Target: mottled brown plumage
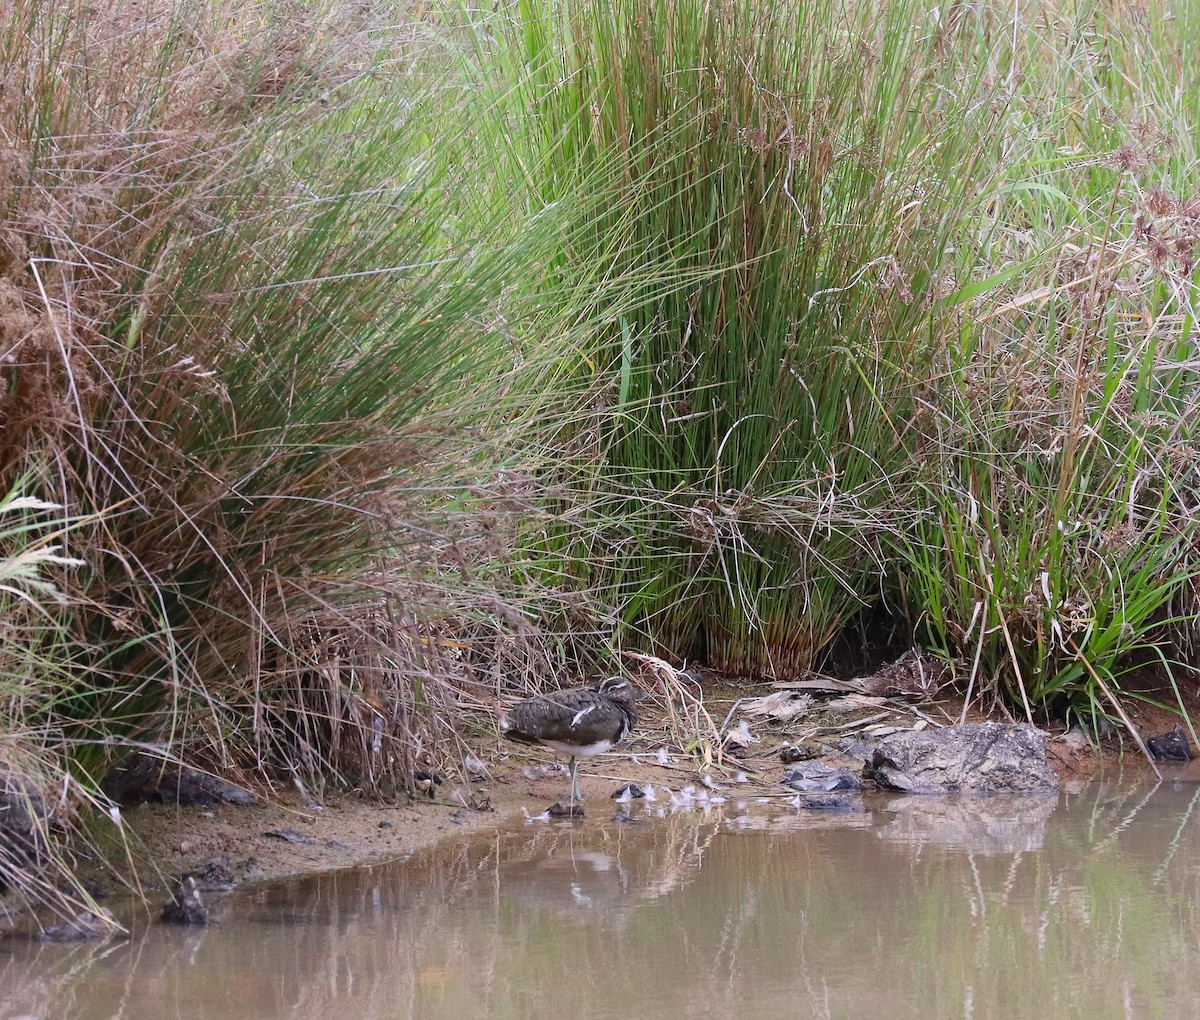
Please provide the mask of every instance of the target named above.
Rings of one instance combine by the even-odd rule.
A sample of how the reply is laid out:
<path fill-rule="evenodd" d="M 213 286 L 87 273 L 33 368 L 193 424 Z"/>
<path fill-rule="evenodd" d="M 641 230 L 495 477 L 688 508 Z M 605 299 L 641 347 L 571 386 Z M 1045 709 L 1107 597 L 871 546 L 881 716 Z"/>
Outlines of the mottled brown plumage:
<path fill-rule="evenodd" d="M 500 729 L 508 737 L 521 743 L 540 744 L 570 756 L 569 768 L 573 799 L 581 799 L 575 773 L 576 757 L 594 755 L 607 750 L 625 738 L 636 723 L 634 705 L 637 695 L 632 685 L 622 677 L 612 677 L 595 687 L 566 689 L 529 698 L 501 713 Z"/>

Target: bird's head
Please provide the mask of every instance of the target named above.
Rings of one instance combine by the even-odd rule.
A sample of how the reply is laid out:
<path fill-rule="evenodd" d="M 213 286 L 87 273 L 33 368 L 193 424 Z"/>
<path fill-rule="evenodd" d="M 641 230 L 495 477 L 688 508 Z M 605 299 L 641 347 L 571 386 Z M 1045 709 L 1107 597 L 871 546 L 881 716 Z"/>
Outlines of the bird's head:
<path fill-rule="evenodd" d="M 596 688 L 599 693 L 613 702 L 632 713 L 636 702 L 642 695 L 627 679 L 621 676 L 614 676 L 606 679 Z"/>

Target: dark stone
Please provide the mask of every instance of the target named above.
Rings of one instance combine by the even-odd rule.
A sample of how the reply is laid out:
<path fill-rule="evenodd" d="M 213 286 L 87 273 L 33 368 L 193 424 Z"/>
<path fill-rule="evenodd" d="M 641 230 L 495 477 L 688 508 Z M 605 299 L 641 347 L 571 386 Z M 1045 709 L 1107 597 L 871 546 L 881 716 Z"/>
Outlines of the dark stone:
<path fill-rule="evenodd" d="M 864 769 L 864 778 L 871 779 L 886 789 L 912 793 L 943 793 L 959 791 L 979 794 L 1002 792 L 1056 792 L 1059 782 L 1046 761 L 1046 734 L 1031 726 L 987 723 L 957 725 L 922 731 L 907 731 L 882 738 Z"/>
<path fill-rule="evenodd" d="M 60 943 L 84 941 L 111 937 L 118 931 L 119 927 L 114 917 L 109 911 L 102 909 L 96 912 L 86 910 L 67 921 L 45 929 L 38 934 L 38 941 Z"/>
<path fill-rule="evenodd" d="M 461 807 L 452 814 L 450 820 L 456 824 L 464 824 L 469 818 L 471 813 L 466 807 Z"/>
<path fill-rule="evenodd" d="M 620 799 L 627 795 L 633 799 L 642 799 L 646 796 L 645 792 L 641 787 L 634 783 L 627 783 L 611 795 L 612 799 Z"/>
<path fill-rule="evenodd" d="M 204 904 L 200 889 L 195 879 L 186 875 L 176 885 L 171 897 L 163 907 L 161 918 L 162 922 L 196 926 L 205 925 L 208 921 L 208 912 Z"/>
<path fill-rule="evenodd" d="M 835 771 L 832 766 L 817 760 L 810 760 L 793 765 L 785 770 L 785 783 L 793 778 L 816 779 L 827 777 Z"/>
<path fill-rule="evenodd" d="M 865 809 L 858 799 L 847 794 L 829 793 L 824 793 L 799 798 L 797 806 L 801 809 L 806 810 L 853 813 L 864 813 Z"/>
<path fill-rule="evenodd" d="M 795 762 L 805 761 L 819 757 L 820 753 L 818 749 L 803 745 L 791 745 L 783 748 L 780 752 L 780 757 L 783 763 L 787 764 Z"/>
<path fill-rule="evenodd" d="M 257 857 L 251 856 L 238 862 L 236 865 L 237 872 L 247 879 L 257 879 L 265 876 L 265 871 Z"/>
<path fill-rule="evenodd" d="M 788 771 L 783 780 L 784 785 L 800 792 L 826 792 L 842 790 L 855 791 L 863 789 L 859 778 L 848 768 L 835 769 L 821 762 L 809 762 Z"/>
<path fill-rule="evenodd" d="M 389 821 L 384 820 L 379 822 L 377 827 L 380 829 L 390 829 L 394 827 L 393 823 Z"/>
<path fill-rule="evenodd" d="M 644 819 L 635 818 L 625 813 L 619 813 L 613 816 L 612 821 L 617 824 L 638 825 L 644 824 Z"/>
<path fill-rule="evenodd" d="M 418 793 L 422 793 L 432 800 L 435 796 L 435 787 L 443 784 L 443 778 L 435 773 L 423 770 L 416 770 L 413 774 L 413 783 Z"/>
<path fill-rule="evenodd" d="M 847 737 L 841 739 L 838 744 L 840 749 L 846 756 L 858 759 L 866 763 L 870 760 L 874 752 L 875 745 L 858 738 Z"/>
<path fill-rule="evenodd" d="M 550 806 L 547 810 L 548 815 L 552 818 L 563 819 L 581 819 L 585 817 L 584 809 L 582 805 L 577 803 L 572 803 L 565 805 L 561 802 L 556 802 Z"/>
<path fill-rule="evenodd" d="M 223 803 L 245 806 L 253 803 L 253 795 L 244 787 L 221 779 L 194 768 L 138 751 L 109 772 L 101 783 L 102 792 L 126 807 L 147 801 L 188 806 L 208 806 Z"/>
<path fill-rule="evenodd" d="M 184 871 L 180 877 L 180 882 L 192 881 L 198 890 L 213 892 L 229 892 L 237 885 L 238 879 L 229 865 L 228 858 L 222 855 L 208 860 L 194 868 Z"/>
<path fill-rule="evenodd" d="M 1155 759 L 1162 761 L 1192 761 L 1194 757 L 1188 738 L 1187 731 L 1178 723 L 1172 730 L 1149 738 L 1146 742 L 1147 747 Z"/>
<path fill-rule="evenodd" d="M 314 838 L 303 834 L 289 827 L 277 829 L 268 830 L 263 833 L 264 836 L 279 839 L 292 844 L 309 846 L 316 845 L 318 841 Z"/>

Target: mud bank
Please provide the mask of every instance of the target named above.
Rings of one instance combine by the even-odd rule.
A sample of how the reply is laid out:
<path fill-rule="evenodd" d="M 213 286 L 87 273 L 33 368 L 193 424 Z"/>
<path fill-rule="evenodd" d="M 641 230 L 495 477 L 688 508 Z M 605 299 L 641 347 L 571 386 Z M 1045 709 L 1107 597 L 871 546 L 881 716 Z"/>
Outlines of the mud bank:
<path fill-rule="evenodd" d="M 447 775 L 433 797 L 384 803 L 344 793 L 317 807 L 304 805 L 297 796 L 242 807 L 226 804 L 206 808 L 143 804 L 123 814 L 133 863 L 143 886 L 159 883 L 215 857 L 224 857 L 243 881 L 267 880 L 406 858 L 416 850 L 496 826 L 523 814 L 535 815 L 569 796 L 569 783 L 565 769 L 548 750 L 513 751 L 504 743 L 492 744 L 473 751 L 479 774 L 459 781 Z M 579 770 L 586 819 L 608 821 L 623 809 L 612 797 L 626 782 L 653 786 L 665 797 L 690 785 L 702 789 L 707 782 L 728 786 L 743 797 L 787 797 L 792 793 L 779 784 L 785 770 L 778 751 L 788 742 L 785 730 L 773 729 L 740 756 L 729 752 L 702 769 L 703 745 L 686 752 L 652 725 L 634 740 L 632 751 L 618 751 L 583 762 Z M 1062 781 L 1083 780 L 1101 769 L 1150 770 L 1132 742 L 1113 733 L 1097 747 L 1062 728 L 1047 743 L 1047 760 Z M 1177 717 L 1148 706 L 1139 723 L 1167 729 Z M 130 865 L 109 847 L 110 864 L 132 881 Z M 937 717 L 955 721 L 962 707 L 945 702 L 940 713 L 927 707 Z"/>

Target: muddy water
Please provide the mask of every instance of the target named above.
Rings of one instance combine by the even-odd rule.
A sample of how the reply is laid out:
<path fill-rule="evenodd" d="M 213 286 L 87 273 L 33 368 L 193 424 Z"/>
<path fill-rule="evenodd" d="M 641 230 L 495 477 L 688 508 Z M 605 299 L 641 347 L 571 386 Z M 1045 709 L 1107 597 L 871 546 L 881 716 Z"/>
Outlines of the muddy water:
<path fill-rule="evenodd" d="M 784 802 L 735 804 L 616 824 L 610 803 L 591 805 L 592 818 L 577 824 L 522 823 L 466 844 L 447 846 L 398 864 L 239 891 L 230 897 L 219 924 L 198 931 L 138 923 L 129 941 L 73 947 L 0 941 L 0 1016 L 55 1018 L 354 1018 L 767 1018 L 1135 1018 L 1200 1016 L 1200 787 L 1193 782 L 1152 785 L 1095 781 L 1059 797 L 968 802 L 925 798 L 877 800 L 862 814 L 800 812 Z"/>

